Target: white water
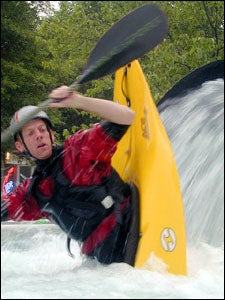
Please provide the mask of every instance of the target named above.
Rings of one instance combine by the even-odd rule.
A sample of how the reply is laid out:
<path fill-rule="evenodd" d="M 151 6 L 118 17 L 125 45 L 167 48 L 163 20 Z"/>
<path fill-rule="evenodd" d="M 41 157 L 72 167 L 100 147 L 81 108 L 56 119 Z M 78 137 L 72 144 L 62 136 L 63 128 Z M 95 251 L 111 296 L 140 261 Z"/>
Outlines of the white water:
<path fill-rule="evenodd" d="M 204 83 L 202 88 L 176 101 L 172 101 L 170 106 L 160 114 L 170 137 L 178 167 L 184 202 L 187 232 L 187 256 L 188 276 L 178 276 L 158 271 L 150 271 L 142 269 L 135 269 L 125 264 L 114 264 L 107 266 L 103 266 L 93 261 L 85 261 L 80 255 L 78 247 L 74 242 L 73 246 L 76 257 L 73 261 L 66 252 L 66 236 L 53 225 L 29 225 L 25 224 L 17 225 L 2 225 L 1 272 L 1 299 L 8 299 L 224 299 L 224 153 L 224 84 L 222 80 Z"/>

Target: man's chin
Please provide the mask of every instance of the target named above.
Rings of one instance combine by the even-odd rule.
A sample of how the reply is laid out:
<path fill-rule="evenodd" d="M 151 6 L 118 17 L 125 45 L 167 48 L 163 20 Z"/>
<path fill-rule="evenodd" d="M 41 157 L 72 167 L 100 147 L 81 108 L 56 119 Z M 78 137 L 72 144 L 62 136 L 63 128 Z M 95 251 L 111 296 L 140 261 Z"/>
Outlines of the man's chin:
<path fill-rule="evenodd" d="M 40 160 L 45 160 L 49 158 L 52 154 L 52 151 L 45 151 L 41 153 L 38 153 L 32 157 L 34 158 L 32 159 L 37 160 L 37 159 Z"/>

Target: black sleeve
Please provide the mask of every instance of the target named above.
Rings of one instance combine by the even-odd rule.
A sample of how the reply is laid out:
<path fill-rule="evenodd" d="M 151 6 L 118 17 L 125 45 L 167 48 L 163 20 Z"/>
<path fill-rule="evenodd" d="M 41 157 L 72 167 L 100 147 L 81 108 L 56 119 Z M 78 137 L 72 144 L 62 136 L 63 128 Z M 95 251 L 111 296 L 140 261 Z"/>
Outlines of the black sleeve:
<path fill-rule="evenodd" d="M 110 136 L 114 139 L 118 141 L 121 139 L 126 132 L 129 127 L 129 125 L 125 125 L 113 123 L 107 121 L 103 121 L 101 124 L 102 127 L 105 133 Z"/>
<path fill-rule="evenodd" d="M 9 220 L 8 215 L 7 208 L 5 202 L 1 200 L 1 222 L 7 221 Z"/>

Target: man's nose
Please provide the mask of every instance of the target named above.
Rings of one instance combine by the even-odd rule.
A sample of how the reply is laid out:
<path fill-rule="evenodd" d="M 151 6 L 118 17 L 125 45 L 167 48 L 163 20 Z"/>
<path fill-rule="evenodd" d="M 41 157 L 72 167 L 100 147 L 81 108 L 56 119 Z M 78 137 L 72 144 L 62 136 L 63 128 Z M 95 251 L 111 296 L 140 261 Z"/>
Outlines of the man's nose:
<path fill-rule="evenodd" d="M 42 132 L 41 132 L 38 130 L 37 129 L 35 133 L 36 137 L 37 138 L 41 138 L 42 136 Z"/>

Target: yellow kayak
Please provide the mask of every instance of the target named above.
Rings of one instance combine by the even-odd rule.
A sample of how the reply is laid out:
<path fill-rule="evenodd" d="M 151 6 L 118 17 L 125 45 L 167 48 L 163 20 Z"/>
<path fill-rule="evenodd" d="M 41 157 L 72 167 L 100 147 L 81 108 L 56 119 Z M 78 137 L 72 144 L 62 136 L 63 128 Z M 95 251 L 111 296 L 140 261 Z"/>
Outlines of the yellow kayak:
<path fill-rule="evenodd" d="M 140 196 L 140 238 L 135 259 L 135 267 L 143 267 L 151 270 L 162 269 L 175 274 L 186 275 L 186 235 L 183 204 L 178 173 L 171 145 L 166 132 L 162 123 L 152 96 L 139 62 L 135 60 L 128 65 L 118 70 L 115 75 L 114 94 L 114 101 L 130 106 L 136 113 L 135 120 L 120 142 L 112 161 L 113 166 L 126 182 L 133 182 L 138 188 Z"/>

